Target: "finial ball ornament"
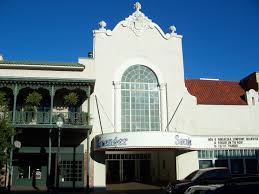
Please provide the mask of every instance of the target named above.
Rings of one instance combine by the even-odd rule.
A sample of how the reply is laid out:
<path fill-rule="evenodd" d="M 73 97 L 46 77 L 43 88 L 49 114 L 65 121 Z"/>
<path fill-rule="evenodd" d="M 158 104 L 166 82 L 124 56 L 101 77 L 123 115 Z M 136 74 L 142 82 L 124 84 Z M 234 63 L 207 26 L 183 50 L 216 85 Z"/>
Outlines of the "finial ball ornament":
<path fill-rule="evenodd" d="M 141 4 L 138 2 L 137 1 L 134 5 L 134 7 L 136 11 L 140 11 L 141 7 Z"/>
<path fill-rule="evenodd" d="M 170 26 L 169 29 L 170 33 L 175 33 L 176 31 L 176 27 L 174 26 Z"/>
<path fill-rule="evenodd" d="M 101 29 L 105 29 L 105 28 L 107 25 L 105 21 L 100 21 L 99 24 L 99 28 Z"/>

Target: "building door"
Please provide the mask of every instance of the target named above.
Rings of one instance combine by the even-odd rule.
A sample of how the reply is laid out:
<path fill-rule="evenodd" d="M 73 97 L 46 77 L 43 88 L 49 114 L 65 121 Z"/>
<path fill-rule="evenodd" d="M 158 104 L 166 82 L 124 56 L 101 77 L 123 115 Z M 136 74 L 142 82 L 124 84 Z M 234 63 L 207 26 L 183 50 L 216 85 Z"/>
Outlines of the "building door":
<path fill-rule="evenodd" d="M 140 182 L 150 182 L 151 180 L 151 175 L 150 171 L 151 167 L 151 161 L 149 160 L 140 160 L 139 163 L 139 170 L 140 174 L 139 178 Z"/>
<path fill-rule="evenodd" d="M 135 181 L 144 182 L 149 182 L 151 179 L 151 154 L 145 154 L 147 153 L 143 154 L 110 154 L 106 155 L 106 178 L 107 184 L 126 182 L 131 182 Z"/>
<path fill-rule="evenodd" d="M 120 160 L 110 160 L 106 162 L 106 168 L 107 166 L 106 173 L 106 179 L 108 184 L 115 183 L 119 183 L 120 181 Z"/>
<path fill-rule="evenodd" d="M 123 160 L 121 161 L 123 164 L 122 182 L 129 182 L 134 181 L 136 180 L 135 171 L 135 160 Z"/>

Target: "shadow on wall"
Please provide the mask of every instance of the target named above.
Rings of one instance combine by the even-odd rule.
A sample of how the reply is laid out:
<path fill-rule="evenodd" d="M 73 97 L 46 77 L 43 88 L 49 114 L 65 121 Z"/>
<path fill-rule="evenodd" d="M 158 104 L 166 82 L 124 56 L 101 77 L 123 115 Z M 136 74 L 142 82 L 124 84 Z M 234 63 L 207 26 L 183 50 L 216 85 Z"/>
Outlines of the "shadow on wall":
<path fill-rule="evenodd" d="M 105 164 L 105 152 L 103 151 L 104 152 L 100 151 L 94 151 L 95 144 L 93 143 L 95 143 L 94 138 L 91 142 L 91 146 L 90 153 L 91 158 L 96 162 L 103 164 Z"/>

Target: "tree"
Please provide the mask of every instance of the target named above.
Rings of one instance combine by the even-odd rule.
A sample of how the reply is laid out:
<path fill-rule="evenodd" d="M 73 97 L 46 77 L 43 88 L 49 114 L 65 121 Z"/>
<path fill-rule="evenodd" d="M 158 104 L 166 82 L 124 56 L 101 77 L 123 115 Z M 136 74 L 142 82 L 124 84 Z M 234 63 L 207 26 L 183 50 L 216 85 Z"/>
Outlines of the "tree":
<path fill-rule="evenodd" d="M 37 111 L 37 107 L 39 106 L 42 99 L 42 95 L 39 93 L 35 91 L 34 91 L 30 93 L 29 93 L 25 100 L 26 106 L 27 106 L 26 108 L 30 110 Z"/>
<path fill-rule="evenodd" d="M 0 112 L 3 113 L 1 112 L 6 112 L 7 110 L 7 100 L 5 92 L 0 91 Z"/>
<path fill-rule="evenodd" d="M 9 156 L 9 152 L 12 147 L 11 142 L 11 138 L 14 134 L 14 128 L 10 125 L 6 119 L 0 119 L 0 166 L 1 166 L 7 162 Z"/>
<path fill-rule="evenodd" d="M 42 99 L 42 95 L 39 93 L 35 91 L 34 91 L 30 93 L 29 93 L 25 100 L 26 105 L 25 110 L 30 111 L 32 111 L 32 113 L 28 113 L 32 115 L 31 120 L 32 118 L 31 122 L 30 120 L 31 124 L 36 124 L 37 122 L 37 107 L 39 106 Z"/>
<path fill-rule="evenodd" d="M 14 134 L 14 129 L 10 123 L 8 122 L 7 115 L 7 100 L 6 95 L 4 92 L 0 91 L 0 167 L 7 162 L 9 156 L 9 152 L 12 147 L 11 140 L 11 138 Z"/>
<path fill-rule="evenodd" d="M 76 110 L 76 108 L 79 102 L 79 97 L 77 93 L 76 92 L 72 92 L 68 93 L 68 94 L 64 96 L 64 104 L 70 108 L 70 111 L 72 107 L 72 111 L 75 112 Z"/>
<path fill-rule="evenodd" d="M 78 104 L 79 100 L 78 94 L 74 92 L 70 92 L 70 93 L 64 96 L 64 101 L 65 105 L 69 106 L 73 106 L 74 107 Z"/>

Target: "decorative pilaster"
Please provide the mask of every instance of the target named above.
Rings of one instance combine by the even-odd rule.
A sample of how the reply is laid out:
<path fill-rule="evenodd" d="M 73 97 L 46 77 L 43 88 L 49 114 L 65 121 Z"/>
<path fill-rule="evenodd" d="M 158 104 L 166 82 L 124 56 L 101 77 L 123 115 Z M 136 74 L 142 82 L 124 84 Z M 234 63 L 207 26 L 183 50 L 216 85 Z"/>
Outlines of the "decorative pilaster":
<path fill-rule="evenodd" d="M 161 131 L 168 131 L 167 126 L 168 121 L 167 114 L 167 93 L 166 89 L 167 85 L 166 83 L 161 83 L 160 86 L 160 104 L 161 120 Z"/>
<path fill-rule="evenodd" d="M 87 175 L 86 180 L 86 188 L 88 192 L 89 190 L 89 183 L 90 171 L 89 173 L 90 169 L 90 144 L 89 133 L 89 129 L 87 129 L 87 153 L 85 154 L 87 154 L 86 158 L 87 156 L 86 163 L 87 173 L 86 177 Z M 91 88 L 88 84 L 87 96 L 88 100 L 88 118 L 87 122 L 89 126 L 90 120 L 90 98 L 91 92 Z"/>
<path fill-rule="evenodd" d="M 90 120 L 90 109 L 91 111 L 90 107 L 90 103 L 91 89 L 90 85 L 88 85 L 87 92 L 88 103 L 87 107 L 88 111 L 87 109 L 88 113 L 87 123 L 89 126 Z"/>
<path fill-rule="evenodd" d="M 120 98 L 119 100 L 120 96 L 121 84 L 120 82 L 113 82 L 114 88 L 114 132 L 118 132 L 119 127 L 120 123 Z"/>

